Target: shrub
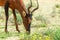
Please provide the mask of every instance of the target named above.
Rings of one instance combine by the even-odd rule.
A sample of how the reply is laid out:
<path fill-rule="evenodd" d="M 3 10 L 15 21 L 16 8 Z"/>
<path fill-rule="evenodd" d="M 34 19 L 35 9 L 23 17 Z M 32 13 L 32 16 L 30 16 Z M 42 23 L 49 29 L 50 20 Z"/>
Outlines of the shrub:
<path fill-rule="evenodd" d="M 21 24 L 22 23 L 22 19 L 20 15 L 21 14 L 16 14 L 17 16 L 17 20 L 18 24 Z"/>
<path fill-rule="evenodd" d="M 60 17 L 60 4 L 56 4 L 53 8 L 53 10 L 51 14 L 52 18 L 53 17 L 57 16 Z"/>

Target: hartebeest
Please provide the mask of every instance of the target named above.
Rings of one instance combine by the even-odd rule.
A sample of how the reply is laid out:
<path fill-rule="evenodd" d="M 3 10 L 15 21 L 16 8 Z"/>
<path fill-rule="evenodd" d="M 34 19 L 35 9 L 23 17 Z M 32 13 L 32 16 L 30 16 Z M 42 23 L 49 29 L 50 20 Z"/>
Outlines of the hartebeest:
<path fill-rule="evenodd" d="M 5 8 L 6 9 L 5 12 L 7 12 L 6 15 L 7 15 L 7 18 L 6 19 L 8 21 L 8 13 L 7 10 L 8 10 L 8 7 L 10 7 L 13 10 L 14 18 L 15 18 L 16 29 L 17 29 L 17 31 L 19 31 L 19 29 L 18 29 L 17 21 L 16 21 L 16 14 L 15 14 L 15 9 L 17 9 L 20 13 L 23 20 L 23 23 L 26 30 L 27 31 L 30 33 L 30 24 L 31 24 L 31 20 L 32 20 L 32 13 L 39 8 L 39 5 L 38 5 L 38 0 L 37 0 L 37 7 L 35 9 L 34 8 L 32 12 L 30 12 L 30 9 L 32 7 L 32 1 L 30 0 L 31 4 L 28 8 L 27 10 L 22 0 L 9 0 L 7 1 L 7 4 L 5 3 L 6 5 L 5 5 Z M 5 30 L 7 32 L 7 25 L 6 25 Z M 23 11 L 25 12 L 26 15 L 24 15 Z M 8 3 L 9 5 L 7 5 Z M 9 6 L 7 7 L 7 6 Z M 7 22 L 6 23 L 7 24 Z M 5 1 L 4 1 L 5 2 Z"/>

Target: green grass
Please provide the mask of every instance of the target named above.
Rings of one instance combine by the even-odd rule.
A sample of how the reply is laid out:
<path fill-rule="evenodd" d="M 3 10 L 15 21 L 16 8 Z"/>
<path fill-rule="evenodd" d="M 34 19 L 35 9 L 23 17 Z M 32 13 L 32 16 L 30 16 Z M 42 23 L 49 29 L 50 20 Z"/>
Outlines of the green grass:
<path fill-rule="evenodd" d="M 1 32 L 0 34 L 0 38 L 3 38 L 1 39 L 5 38 L 15 36 L 19 36 L 19 34 L 15 32 L 14 34 L 14 32 L 10 33 L 9 31 L 9 33 Z"/>
<path fill-rule="evenodd" d="M 53 37 L 54 40 L 60 40 L 60 28 L 57 28 L 54 32 L 52 37 Z"/>
<path fill-rule="evenodd" d="M 4 39 L 4 40 L 7 39 L 8 37 L 18 37 L 19 38 L 19 40 L 52 40 L 53 39 L 53 40 L 60 40 L 60 28 L 56 28 L 55 30 L 52 30 L 52 29 L 46 29 L 43 31 L 41 30 L 42 32 L 39 31 L 38 32 L 36 32 L 29 35 L 27 33 L 9 32 L 9 33 L 6 33 L 1 31 L 4 28 L 1 28 L 1 30 L 0 30 L 1 32 L 0 32 L 0 38 L 2 40 Z M 2 27 L 2 26 L 1 26 Z M 12 28 L 13 28 L 13 27 Z M 11 30 L 10 30 L 11 31 Z M 35 31 L 36 31 L 36 30 Z"/>

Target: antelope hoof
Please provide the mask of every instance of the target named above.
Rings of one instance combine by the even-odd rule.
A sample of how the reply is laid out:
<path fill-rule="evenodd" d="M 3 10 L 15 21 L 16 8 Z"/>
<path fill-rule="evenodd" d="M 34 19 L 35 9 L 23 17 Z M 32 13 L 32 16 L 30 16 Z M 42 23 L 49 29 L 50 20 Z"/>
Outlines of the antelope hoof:
<path fill-rule="evenodd" d="M 28 34 L 30 34 L 30 31 L 25 32 Z"/>
<path fill-rule="evenodd" d="M 19 29 L 18 32 L 19 33 L 20 33 Z"/>
<path fill-rule="evenodd" d="M 10 33 L 6 30 L 5 31 L 6 33 Z"/>
<path fill-rule="evenodd" d="M 19 34 L 20 32 L 20 30 L 16 30 L 18 31 Z"/>

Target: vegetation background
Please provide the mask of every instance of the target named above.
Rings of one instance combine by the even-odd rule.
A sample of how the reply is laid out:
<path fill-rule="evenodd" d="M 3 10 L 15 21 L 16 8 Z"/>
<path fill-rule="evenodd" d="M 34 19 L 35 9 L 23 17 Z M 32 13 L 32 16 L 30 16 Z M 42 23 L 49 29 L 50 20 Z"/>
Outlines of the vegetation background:
<path fill-rule="evenodd" d="M 0 40 L 60 40 L 60 0 L 38 0 L 39 3 L 39 9 L 34 12 L 33 14 L 33 18 L 31 26 L 31 31 L 30 35 L 28 35 L 25 33 L 25 29 L 22 22 L 22 19 L 18 11 L 16 9 L 17 20 L 19 27 L 19 28 L 21 32 L 22 33 L 18 33 L 15 28 L 14 19 L 12 12 L 11 8 L 10 10 L 9 8 L 9 15 L 8 28 L 9 33 L 7 35 L 4 31 L 5 25 L 5 16 L 4 7 L 0 7 Z M 27 8 L 28 8 L 28 7 L 30 4 L 29 0 L 23 0 Z M 36 2 L 37 0 L 32 0 L 33 4 L 33 8 L 32 6 L 31 10 L 37 6 Z"/>

